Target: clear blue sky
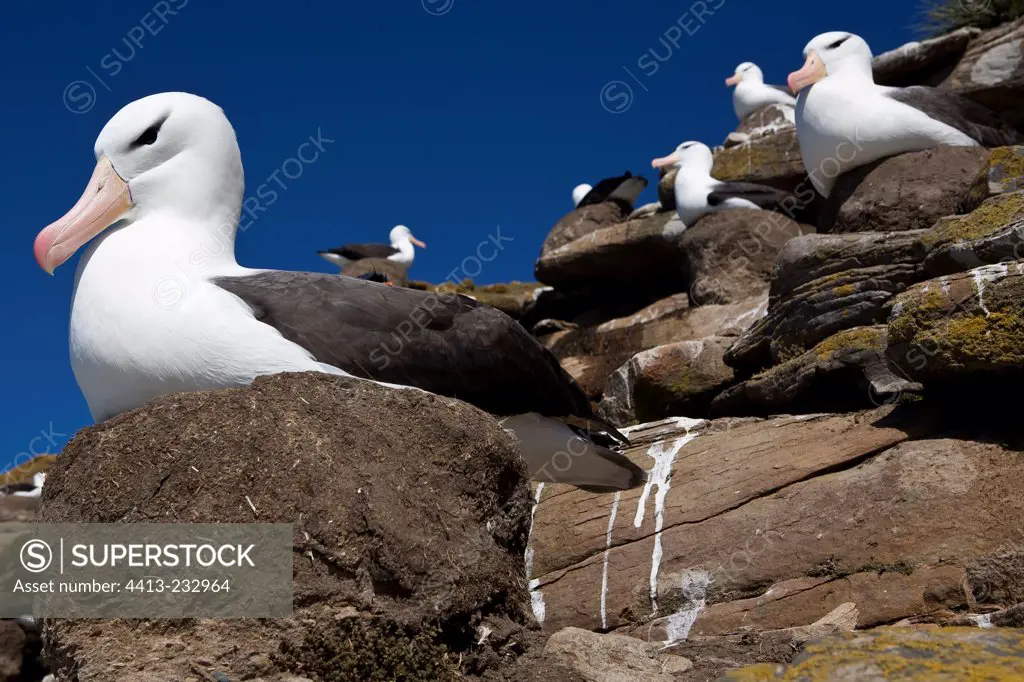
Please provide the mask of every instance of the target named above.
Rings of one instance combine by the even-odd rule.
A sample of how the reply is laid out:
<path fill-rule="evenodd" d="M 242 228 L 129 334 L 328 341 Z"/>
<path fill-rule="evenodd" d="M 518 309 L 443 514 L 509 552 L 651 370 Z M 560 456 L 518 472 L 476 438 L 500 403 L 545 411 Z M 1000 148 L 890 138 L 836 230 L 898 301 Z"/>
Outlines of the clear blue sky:
<path fill-rule="evenodd" d="M 652 179 L 643 201 L 656 199 L 649 161 L 689 138 L 717 145 L 736 124 L 724 80 L 740 61 L 755 60 L 775 84 L 802 64 L 801 49 L 815 33 L 847 29 L 864 35 L 877 54 L 916 37 L 918 0 L 800 1 L 706 0 L 715 13 L 696 19 L 689 2 L 390 0 L 382 2 L 278 2 L 207 0 L 60 2 L 7 2 L 0 31 L 4 86 L 0 125 L 4 134 L 2 264 L 6 282 L 3 387 L 0 466 L 22 453 L 54 450 L 91 420 L 70 369 L 66 325 L 76 259 L 48 278 L 34 263 L 31 246 L 37 231 L 64 213 L 79 198 L 93 166 L 92 147 L 100 128 L 123 104 L 155 92 L 181 90 L 203 95 L 223 107 L 238 133 L 249 192 L 280 168 L 310 134 L 335 139 L 238 240 L 238 259 L 250 267 L 331 271 L 314 251 L 349 241 L 383 241 L 392 225 L 405 222 L 430 247 L 418 255 L 411 274 L 420 279 L 441 281 L 500 226 L 506 249 L 475 278 L 481 283 L 532 278 L 533 263 L 546 232 L 571 206 L 571 188 L 631 169 Z M 634 96 L 624 112 L 611 114 L 602 104 L 602 91 L 613 80 L 628 84 Z M 619 82 L 605 92 L 610 109 L 625 107 L 627 92 Z"/>

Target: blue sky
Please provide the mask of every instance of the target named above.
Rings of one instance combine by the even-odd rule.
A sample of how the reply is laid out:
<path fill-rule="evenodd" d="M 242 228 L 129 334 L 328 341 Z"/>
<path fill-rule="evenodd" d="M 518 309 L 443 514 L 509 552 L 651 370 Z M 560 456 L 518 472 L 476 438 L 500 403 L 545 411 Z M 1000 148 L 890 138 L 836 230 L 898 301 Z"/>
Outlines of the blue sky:
<path fill-rule="evenodd" d="M 472 2 L 468 0 L 393 0 L 355 3 L 186 0 L 53 3 L 44 1 L 6 4 L 0 35 L 5 88 L 0 127 L 5 134 L 4 215 L 0 256 L 6 280 L 3 393 L 6 397 L 0 429 L 0 466 L 48 450 L 54 451 L 91 420 L 71 372 L 67 349 L 67 320 L 76 258 L 48 278 L 31 257 L 34 235 L 77 201 L 94 165 L 91 146 L 104 123 L 127 102 L 155 92 L 181 90 L 203 95 L 223 107 L 238 133 L 249 192 L 281 169 L 311 135 L 333 139 L 238 240 L 238 260 L 246 266 L 331 271 L 314 251 L 350 241 L 384 241 L 392 225 L 406 223 L 430 248 L 418 254 L 412 276 L 438 282 L 464 267 L 479 282 L 532 279 L 533 263 L 548 229 L 571 207 L 571 188 L 631 169 L 653 181 L 642 201 L 656 199 L 650 161 L 690 138 L 717 145 L 736 124 L 724 80 L 740 61 L 756 61 L 775 84 L 801 65 L 803 44 L 823 30 L 851 30 L 864 36 L 877 54 L 917 37 L 917 0 L 865 0 L 858 2 L 719 0 L 643 3 L 603 0 Z M 505 249 L 480 271 L 469 256 L 499 228 Z"/>

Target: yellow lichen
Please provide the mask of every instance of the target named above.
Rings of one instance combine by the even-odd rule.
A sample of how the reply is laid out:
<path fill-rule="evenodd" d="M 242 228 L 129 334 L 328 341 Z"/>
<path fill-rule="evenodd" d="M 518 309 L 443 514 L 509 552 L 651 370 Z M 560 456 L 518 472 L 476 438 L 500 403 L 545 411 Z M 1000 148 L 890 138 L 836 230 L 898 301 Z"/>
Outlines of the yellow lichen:
<path fill-rule="evenodd" d="M 810 643 L 794 663 L 779 672 L 774 666 L 761 665 L 732 672 L 723 679 L 735 682 L 766 682 L 770 680 L 789 682 L 823 682 L 830 680 L 884 679 L 929 682 L 936 680 L 958 680 L 964 682 L 1007 682 L 1024 678 L 1024 637 L 1018 629 L 934 628 L 920 629 L 899 627 L 846 633 Z"/>
<path fill-rule="evenodd" d="M 834 295 L 838 298 L 842 298 L 853 294 L 857 292 L 857 286 L 853 284 L 850 284 L 837 287 L 833 290 Z"/>
<path fill-rule="evenodd" d="M 1013 179 L 1017 179 L 1024 178 L 1024 154 L 1021 153 L 1020 147 L 1001 147 L 992 150 L 990 156 L 989 169 L 994 172 L 998 170 L 999 174 L 998 180 Z"/>
<path fill-rule="evenodd" d="M 815 346 L 812 350 L 820 360 L 826 360 L 836 352 L 846 350 L 877 350 L 881 352 L 885 346 L 885 329 L 881 327 L 855 327 L 835 334 Z"/>
<path fill-rule="evenodd" d="M 961 216 L 951 216 L 943 218 L 922 237 L 921 241 L 929 249 L 952 243 L 979 239 L 990 235 L 1004 228 L 1024 213 L 1024 191 L 995 196 L 987 200 L 971 213 Z"/>

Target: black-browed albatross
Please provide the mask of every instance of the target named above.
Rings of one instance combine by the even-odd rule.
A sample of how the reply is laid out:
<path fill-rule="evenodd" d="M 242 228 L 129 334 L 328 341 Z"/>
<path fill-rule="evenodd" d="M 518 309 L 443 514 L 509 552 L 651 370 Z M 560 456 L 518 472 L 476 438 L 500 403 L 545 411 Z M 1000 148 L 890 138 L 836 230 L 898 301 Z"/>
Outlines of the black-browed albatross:
<path fill-rule="evenodd" d="M 426 248 L 426 244 L 413 236 L 411 231 L 406 225 L 396 225 L 389 233 L 390 245 L 377 243 L 353 243 L 330 249 L 317 251 L 321 257 L 343 269 L 352 262 L 370 258 L 385 259 L 398 263 L 406 268 L 411 267 L 415 256 L 415 247 Z"/>
<path fill-rule="evenodd" d="M 580 185 L 574 189 L 573 196 L 576 208 L 580 208 L 606 202 L 615 202 L 623 208 L 623 212 L 628 214 L 632 211 L 637 198 L 647 186 L 648 182 L 643 176 L 634 176 L 629 170 L 621 176 L 603 179 L 596 186 Z"/>
<path fill-rule="evenodd" d="M 896 154 L 933 148 L 941 145 L 989 147 L 1020 144 L 1024 137 L 991 110 L 956 93 L 923 86 L 901 88 L 881 86 L 874 83 L 871 49 L 862 37 L 847 32 L 830 32 L 815 36 L 804 49 L 805 65 L 788 76 L 790 90 L 798 94 L 795 115 L 798 138 L 802 159 L 814 187 L 825 197 L 829 196 L 838 176 L 847 171 Z"/>
<path fill-rule="evenodd" d="M 65 216 L 38 233 L 33 250 L 40 266 L 50 273 L 91 240 L 77 267 L 68 341 L 74 374 L 96 420 L 104 420 L 167 393 L 248 385 L 257 376 L 285 372 L 315 371 L 354 376 L 408 389 L 412 387 L 464 400 L 505 419 L 501 423 L 519 439 L 521 451 L 535 480 L 567 483 L 595 490 L 627 489 L 642 484 L 645 472 L 606 444 L 622 435 L 596 418 L 585 395 L 548 350 L 505 314 L 460 295 L 443 296 L 336 275 L 251 269 L 240 266 L 234 257 L 234 241 L 244 190 L 241 157 L 234 131 L 220 107 L 200 97 L 184 93 L 162 93 L 129 103 L 106 124 L 95 143 L 96 168 L 81 199 Z"/>
<path fill-rule="evenodd" d="M 711 174 L 714 161 L 711 149 L 705 144 L 693 140 L 680 144 L 672 154 L 652 161 L 652 168 L 677 167 L 678 171 L 674 185 L 677 212 L 681 221 L 688 227 L 707 214 L 740 208 L 775 210 L 791 195 L 783 191 L 769 186 L 754 183 L 716 180 Z"/>
<path fill-rule="evenodd" d="M 726 86 L 735 86 L 733 93 L 733 104 L 735 113 L 740 121 L 759 109 L 770 104 L 782 104 L 791 107 L 795 106 L 796 100 L 787 87 L 765 84 L 762 70 L 755 64 L 751 62 L 743 62 L 736 67 L 734 74 L 725 81 Z"/>

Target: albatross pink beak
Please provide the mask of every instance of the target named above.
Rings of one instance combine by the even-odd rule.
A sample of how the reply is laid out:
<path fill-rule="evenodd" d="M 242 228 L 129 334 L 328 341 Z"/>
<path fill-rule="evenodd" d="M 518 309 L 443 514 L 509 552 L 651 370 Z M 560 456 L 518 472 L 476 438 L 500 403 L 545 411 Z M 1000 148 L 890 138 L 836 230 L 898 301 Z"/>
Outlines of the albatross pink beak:
<path fill-rule="evenodd" d="M 414 244 L 416 246 L 420 248 L 426 248 L 427 245 L 423 242 L 419 240 L 414 237 L 410 236 L 410 242 Z"/>
<path fill-rule="evenodd" d="M 734 74 L 734 75 L 730 77 L 725 80 L 725 86 L 731 86 L 736 85 L 740 83 L 742 79 L 742 76 L 738 74 Z"/>
<path fill-rule="evenodd" d="M 827 76 L 827 71 L 817 52 L 811 51 L 808 56 L 803 67 L 799 70 L 790 74 L 787 82 L 792 93 L 796 94 Z"/>
<path fill-rule="evenodd" d="M 680 161 L 681 157 L 680 153 L 677 151 L 668 156 L 656 159 L 651 162 L 652 168 L 658 169 L 659 168 L 668 167 L 674 165 Z"/>
<path fill-rule="evenodd" d="M 102 156 L 98 161 L 91 178 L 82 196 L 70 211 L 40 232 L 34 241 L 34 255 L 40 267 L 49 274 L 73 255 L 79 248 L 123 216 L 133 206 L 128 183 L 119 176 L 106 156 Z"/>

